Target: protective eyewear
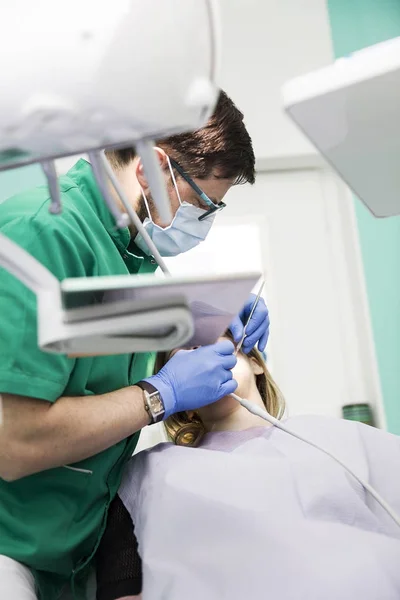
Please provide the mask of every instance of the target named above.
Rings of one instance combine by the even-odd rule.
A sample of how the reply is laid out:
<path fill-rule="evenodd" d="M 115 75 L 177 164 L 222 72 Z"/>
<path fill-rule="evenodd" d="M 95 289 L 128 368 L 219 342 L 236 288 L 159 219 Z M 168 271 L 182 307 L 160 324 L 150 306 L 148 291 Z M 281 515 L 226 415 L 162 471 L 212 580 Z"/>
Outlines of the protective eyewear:
<path fill-rule="evenodd" d="M 197 219 L 201 221 L 207 218 L 212 214 L 217 211 L 219 211 L 226 207 L 226 203 L 222 202 L 217 203 L 210 199 L 193 180 L 183 169 L 178 163 L 171 158 L 170 161 L 172 166 L 180 175 L 190 186 L 207 206 L 208 208 L 205 213 Z"/>

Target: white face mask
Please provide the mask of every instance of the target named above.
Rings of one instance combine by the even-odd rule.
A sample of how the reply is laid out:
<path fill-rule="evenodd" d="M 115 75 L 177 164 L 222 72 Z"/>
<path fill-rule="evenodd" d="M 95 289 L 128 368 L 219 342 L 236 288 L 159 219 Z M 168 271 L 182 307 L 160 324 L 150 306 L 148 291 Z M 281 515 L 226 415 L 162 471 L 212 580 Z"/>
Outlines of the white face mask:
<path fill-rule="evenodd" d="M 167 157 L 169 167 L 174 185 L 180 205 L 177 210 L 172 222 L 167 227 L 163 228 L 155 224 L 151 218 L 148 202 L 142 189 L 142 194 L 149 217 L 144 220 L 143 224 L 147 232 L 162 256 L 167 257 L 175 256 L 188 251 L 196 246 L 201 242 L 205 240 L 215 219 L 215 214 L 212 214 L 206 219 L 199 221 L 199 217 L 208 212 L 181 200 L 179 192 L 169 158 Z M 146 254 L 151 254 L 141 235 L 138 233 L 134 240 L 135 244 Z"/>

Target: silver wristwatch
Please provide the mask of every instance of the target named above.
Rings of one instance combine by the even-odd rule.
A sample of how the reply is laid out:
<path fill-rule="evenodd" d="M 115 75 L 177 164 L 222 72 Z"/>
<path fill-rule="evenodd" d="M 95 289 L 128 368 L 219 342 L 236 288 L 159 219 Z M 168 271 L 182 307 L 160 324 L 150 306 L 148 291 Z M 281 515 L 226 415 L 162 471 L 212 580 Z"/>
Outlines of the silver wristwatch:
<path fill-rule="evenodd" d="M 150 419 L 150 424 L 154 424 L 163 420 L 165 413 L 165 409 L 163 401 L 160 392 L 152 385 L 146 381 L 139 381 L 136 385 L 142 389 L 144 393 L 144 398 L 145 408 L 149 415 Z"/>

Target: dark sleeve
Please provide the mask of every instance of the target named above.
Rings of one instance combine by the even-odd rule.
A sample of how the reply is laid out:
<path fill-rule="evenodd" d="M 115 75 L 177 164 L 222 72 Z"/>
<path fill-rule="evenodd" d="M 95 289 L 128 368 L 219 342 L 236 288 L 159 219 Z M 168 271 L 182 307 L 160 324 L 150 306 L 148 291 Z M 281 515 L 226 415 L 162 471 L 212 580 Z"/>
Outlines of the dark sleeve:
<path fill-rule="evenodd" d="M 97 600 L 114 600 L 125 596 L 141 594 L 142 589 L 142 566 L 140 557 L 138 553 L 138 545 L 131 516 L 119 496 L 117 495 L 110 505 L 106 529 L 103 536 L 96 554 Z"/>

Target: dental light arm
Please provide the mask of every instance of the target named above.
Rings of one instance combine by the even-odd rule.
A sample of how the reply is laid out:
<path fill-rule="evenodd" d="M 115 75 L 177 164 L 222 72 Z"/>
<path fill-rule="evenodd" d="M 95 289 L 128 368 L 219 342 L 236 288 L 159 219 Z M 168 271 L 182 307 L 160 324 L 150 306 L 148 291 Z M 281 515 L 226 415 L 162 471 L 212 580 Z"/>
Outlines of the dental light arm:
<path fill-rule="evenodd" d="M 157 205 L 160 219 L 162 223 L 169 224 L 172 218 L 169 199 L 162 173 L 154 148 L 155 142 L 151 140 L 139 140 L 136 145 L 136 149 L 141 158 L 145 174 L 148 181 L 152 182 L 152 194 L 159 199 Z"/>
<path fill-rule="evenodd" d="M 145 230 L 139 218 L 127 199 L 125 193 L 107 159 L 102 151 L 89 151 L 89 158 L 98 186 L 107 205 L 115 220 L 117 227 L 124 228 L 128 226 L 130 222 L 134 223 L 136 228 L 143 236 L 154 257 L 162 270 L 166 273 L 168 273 L 166 266 L 150 237 Z M 159 200 L 157 204 L 161 221 L 165 223 L 169 223 L 172 217 L 170 209 L 170 204 L 162 174 L 154 147 L 156 142 L 149 140 L 139 141 L 136 145 L 136 150 L 141 158 L 147 179 L 151 184 L 152 194 Z M 122 214 L 110 192 L 108 186 L 108 179 L 111 179 L 112 184 L 127 212 Z"/>
<path fill-rule="evenodd" d="M 100 191 L 101 191 L 103 198 L 115 220 L 117 227 L 124 228 L 128 226 L 129 222 L 129 218 L 127 214 L 121 212 L 110 192 L 108 186 L 108 178 L 104 166 L 102 153 L 98 151 L 91 151 L 89 154 L 90 163 Z"/>
<path fill-rule="evenodd" d="M 112 184 L 127 212 L 128 218 L 134 225 L 143 238 L 156 261 L 165 275 L 171 275 L 163 259 L 153 241 L 147 232 L 140 219 L 130 204 L 122 187 L 108 161 L 103 154 L 99 158 L 106 174 L 109 178 Z M 108 190 L 104 190 L 106 194 L 109 194 Z"/>
<path fill-rule="evenodd" d="M 51 203 L 49 208 L 49 212 L 53 214 L 59 214 L 62 210 L 61 199 L 61 195 L 59 187 L 56 169 L 54 161 L 45 160 L 41 162 L 42 168 L 46 178 L 50 195 Z"/>

